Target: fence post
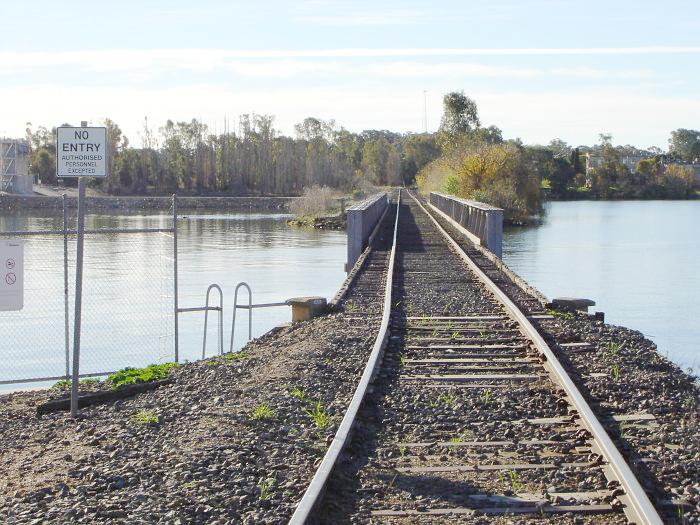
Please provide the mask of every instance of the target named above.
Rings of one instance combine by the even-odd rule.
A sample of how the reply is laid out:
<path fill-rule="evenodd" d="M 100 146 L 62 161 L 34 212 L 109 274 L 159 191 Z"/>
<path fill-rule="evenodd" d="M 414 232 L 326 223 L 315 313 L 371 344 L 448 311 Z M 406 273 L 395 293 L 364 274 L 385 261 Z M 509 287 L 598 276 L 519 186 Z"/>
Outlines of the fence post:
<path fill-rule="evenodd" d="M 178 234 L 177 217 L 177 205 L 176 194 L 172 194 L 173 223 L 173 262 L 174 275 L 173 284 L 174 288 L 173 292 L 174 302 L 174 353 L 175 363 L 179 362 L 179 332 L 178 317 L 179 313 L 178 294 L 178 255 L 177 238 Z"/>
<path fill-rule="evenodd" d="M 68 226 L 67 197 L 65 193 L 62 196 L 63 226 L 64 250 L 64 335 L 65 345 L 66 379 L 70 378 L 70 333 L 69 320 L 69 286 L 68 282 L 69 278 L 68 265 Z"/>

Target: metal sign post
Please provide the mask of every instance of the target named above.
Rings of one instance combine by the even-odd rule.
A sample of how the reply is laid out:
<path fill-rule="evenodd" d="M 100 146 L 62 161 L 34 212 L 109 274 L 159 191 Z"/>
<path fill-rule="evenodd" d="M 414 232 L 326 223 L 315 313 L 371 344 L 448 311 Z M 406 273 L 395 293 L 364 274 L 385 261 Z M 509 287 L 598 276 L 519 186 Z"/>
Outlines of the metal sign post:
<path fill-rule="evenodd" d="M 16 241 L 4 241 L 0 242 L 0 311 L 14 311 L 21 310 L 23 306 L 24 259 L 23 250 L 23 242 L 14 240 Z"/>
<path fill-rule="evenodd" d="M 89 176 L 98 177 L 107 177 L 107 144 L 106 127 L 87 127 L 87 122 L 83 121 L 80 128 L 70 127 L 57 127 L 56 151 L 57 153 L 56 174 L 58 178 L 67 177 L 78 177 L 78 194 L 75 304 L 71 394 L 71 417 L 76 418 L 78 410 L 80 363 L 80 349 L 83 271 L 84 237 L 85 193 L 85 177 Z"/>

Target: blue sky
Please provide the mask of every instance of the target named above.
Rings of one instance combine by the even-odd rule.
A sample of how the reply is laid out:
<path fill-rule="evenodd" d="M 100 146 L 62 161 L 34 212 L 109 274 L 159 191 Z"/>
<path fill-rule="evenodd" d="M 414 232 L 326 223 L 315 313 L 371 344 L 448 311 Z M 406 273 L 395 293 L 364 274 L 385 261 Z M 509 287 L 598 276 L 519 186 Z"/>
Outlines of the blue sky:
<path fill-rule="evenodd" d="M 144 117 L 156 128 L 166 120 L 202 119 L 214 130 L 243 113 L 275 114 L 278 129 L 288 134 L 307 115 L 333 120 L 353 131 L 374 128 L 421 132 L 423 125 L 423 90 L 427 91 L 428 129 L 436 129 L 441 112 L 441 96 L 448 91 L 463 90 L 478 102 L 483 124 L 501 126 L 506 137 L 519 137 L 527 143 L 545 143 L 557 136 L 575 145 L 594 143 L 601 132 L 613 133 L 615 143 L 666 147 L 670 130 L 680 127 L 700 128 L 700 1 L 535 1 L 387 2 L 306 0 L 279 2 L 125 0 L 120 2 L 43 1 L 4 3 L 0 50 L 0 135 L 22 135 L 26 121 L 49 126 L 86 119 L 97 125 L 106 116 L 116 121 L 136 145 Z"/>

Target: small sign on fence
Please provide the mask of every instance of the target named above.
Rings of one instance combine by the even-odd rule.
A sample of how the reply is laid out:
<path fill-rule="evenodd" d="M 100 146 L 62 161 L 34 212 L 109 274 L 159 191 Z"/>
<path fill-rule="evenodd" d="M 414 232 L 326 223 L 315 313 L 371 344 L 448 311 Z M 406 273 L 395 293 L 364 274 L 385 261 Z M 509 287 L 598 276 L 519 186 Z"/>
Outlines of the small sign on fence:
<path fill-rule="evenodd" d="M 60 178 L 65 177 L 107 177 L 107 135 L 105 127 L 58 127 L 56 131 L 56 176 Z"/>
<path fill-rule="evenodd" d="M 0 241 L 0 311 L 14 311 L 23 309 L 24 262 L 23 257 L 23 243 L 20 241 Z"/>

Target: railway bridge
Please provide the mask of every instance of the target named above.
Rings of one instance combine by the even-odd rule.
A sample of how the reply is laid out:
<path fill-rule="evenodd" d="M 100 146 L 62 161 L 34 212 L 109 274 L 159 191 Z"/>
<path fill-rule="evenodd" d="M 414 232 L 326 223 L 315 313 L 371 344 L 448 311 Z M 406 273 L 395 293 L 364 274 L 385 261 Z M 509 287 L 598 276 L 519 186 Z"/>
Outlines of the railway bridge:
<path fill-rule="evenodd" d="M 523 520 L 551 516 L 569 524 L 584 516 L 596 523 L 662 524 L 662 519 L 638 477 L 606 430 L 602 415 L 594 410 L 546 339 L 549 325 L 563 314 L 547 309 L 544 298 L 501 264 L 502 211 L 496 208 L 433 193 L 427 201 L 404 189 L 392 201 L 384 194 L 348 211 L 349 235 L 361 236 L 349 245 L 349 279 L 334 302 L 342 307 L 347 291 L 354 287 L 354 302 L 381 304 L 381 325 L 363 374 L 338 430 L 293 516 L 290 523 L 399 522 L 463 522 L 479 516 L 494 522 L 519 514 Z M 570 351 L 585 351 L 591 346 L 583 341 L 558 342 Z M 362 286 L 363 279 L 385 283 L 380 289 Z M 646 416 L 626 414 L 629 422 Z"/>

